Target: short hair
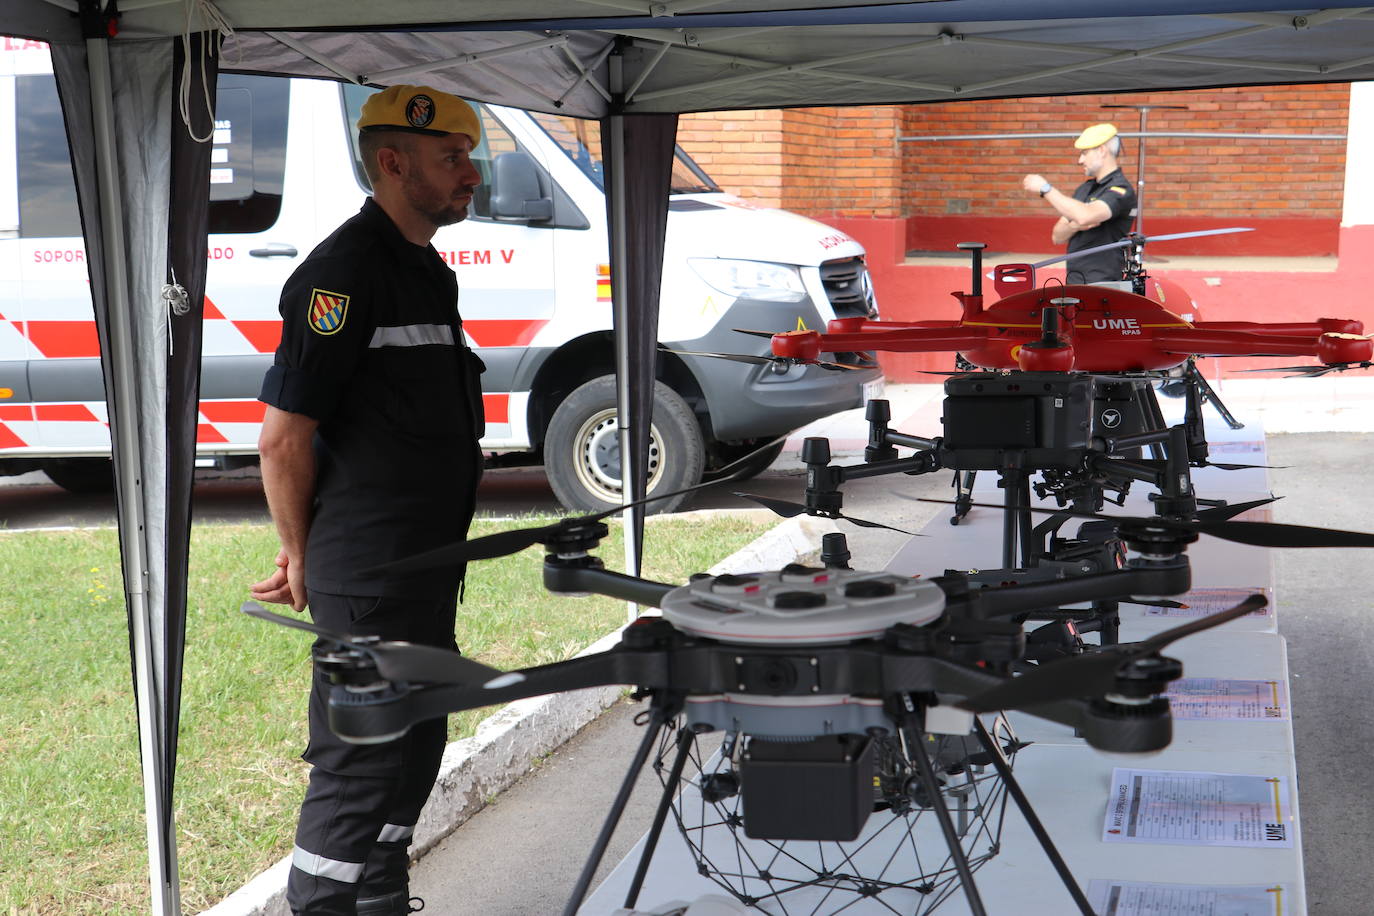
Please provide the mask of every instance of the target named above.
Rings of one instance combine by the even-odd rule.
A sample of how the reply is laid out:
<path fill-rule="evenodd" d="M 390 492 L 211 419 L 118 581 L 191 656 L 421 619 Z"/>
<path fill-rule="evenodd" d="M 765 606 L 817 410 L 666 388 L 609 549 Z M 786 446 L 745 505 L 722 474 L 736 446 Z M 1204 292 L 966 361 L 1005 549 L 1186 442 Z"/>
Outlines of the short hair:
<path fill-rule="evenodd" d="M 369 183 L 375 188 L 380 177 L 380 173 L 377 163 L 377 152 L 384 148 L 390 148 L 409 155 L 414 151 L 415 135 L 399 130 L 373 130 L 360 131 L 358 141 L 359 154 Z"/>
<path fill-rule="evenodd" d="M 1107 151 L 1114 157 L 1119 157 L 1122 149 L 1122 144 L 1119 136 L 1114 136 L 1106 142 Z"/>

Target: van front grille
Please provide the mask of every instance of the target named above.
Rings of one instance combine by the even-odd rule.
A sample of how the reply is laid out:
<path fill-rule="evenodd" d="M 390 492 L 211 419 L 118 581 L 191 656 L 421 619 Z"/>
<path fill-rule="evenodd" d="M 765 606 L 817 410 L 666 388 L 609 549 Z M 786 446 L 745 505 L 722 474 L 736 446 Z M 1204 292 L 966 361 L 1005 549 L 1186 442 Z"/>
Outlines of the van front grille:
<path fill-rule="evenodd" d="M 823 263 L 820 268 L 821 279 L 836 317 L 854 317 L 877 318 L 877 308 L 866 266 L 862 258 L 856 257 Z"/>

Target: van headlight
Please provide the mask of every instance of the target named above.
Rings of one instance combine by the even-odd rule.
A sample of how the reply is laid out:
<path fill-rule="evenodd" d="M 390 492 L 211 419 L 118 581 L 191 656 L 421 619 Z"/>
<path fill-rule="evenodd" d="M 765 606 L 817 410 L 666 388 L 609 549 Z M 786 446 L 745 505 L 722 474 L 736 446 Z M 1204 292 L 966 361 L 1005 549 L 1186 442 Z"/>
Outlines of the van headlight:
<path fill-rule="evenodd" d="M 729 259 L 689 258 L 688 262 L 696 273 L 710 286 L 718 291 L 736 298 L 781 302 L 798 302 L 807 296 L 799 271 L 796 267 L 776 263 Z"/>

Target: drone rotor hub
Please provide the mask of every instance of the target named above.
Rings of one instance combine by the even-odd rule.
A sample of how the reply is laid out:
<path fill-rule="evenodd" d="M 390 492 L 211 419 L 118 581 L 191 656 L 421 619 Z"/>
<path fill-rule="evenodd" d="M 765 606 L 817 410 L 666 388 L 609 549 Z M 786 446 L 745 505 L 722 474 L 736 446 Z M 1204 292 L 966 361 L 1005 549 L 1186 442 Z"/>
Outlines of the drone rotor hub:
<path fill-rule="evenodd" d="M 772 338 L 772 351 L 774 356 L 784 358 L 806 361 L 813 361 L 819 358 L 821 351 L 821 337 L 819 332 L 814 330 L 798 330 L 775 334 Z"/>
<path fill-rule="evenodd" d="M 569 556 L 577 555 L 596 548 L 609 534 L 609 527 L 601 521 L 575 523 L 559 528 L 542 541 L 551 554 Z"/>

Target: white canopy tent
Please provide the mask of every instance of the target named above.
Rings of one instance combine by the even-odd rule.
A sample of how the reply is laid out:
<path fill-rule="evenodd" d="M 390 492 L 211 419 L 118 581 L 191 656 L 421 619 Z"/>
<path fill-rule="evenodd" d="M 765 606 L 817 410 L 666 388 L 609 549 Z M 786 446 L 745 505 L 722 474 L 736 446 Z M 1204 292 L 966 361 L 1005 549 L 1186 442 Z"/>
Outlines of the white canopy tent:
<path fill-rule="evenodd" d="M 0 7 L 0 33 L 50 42 L 73 153 L 114 443 L 121 544 L 147 809 L 154 913 L 180 911 L 172 813 L 205 260 L 209 147 L 190 138 L 206 135 L 217 69 L 327 78 L 370 84 L 421 82 L 485 101 L 605 120 L 620 402 L 627 457 L 646 453 L 665 204 L 677 113 L 702 110 L 850 104 L 917 103 L 1001 97 L 1371 79 L 1374 75 L 1374 9 L 1340 2 L 1300 9 L 1283 0 L 1143 0 L 1119 7 L 1096 0 L 925 0 L 921 2 L 802 0 L 393 0 L 383 3 L 295 0 L 6 0 Z M 627 459 L 631 493 L 643 494 L 643 469 Z"/>

